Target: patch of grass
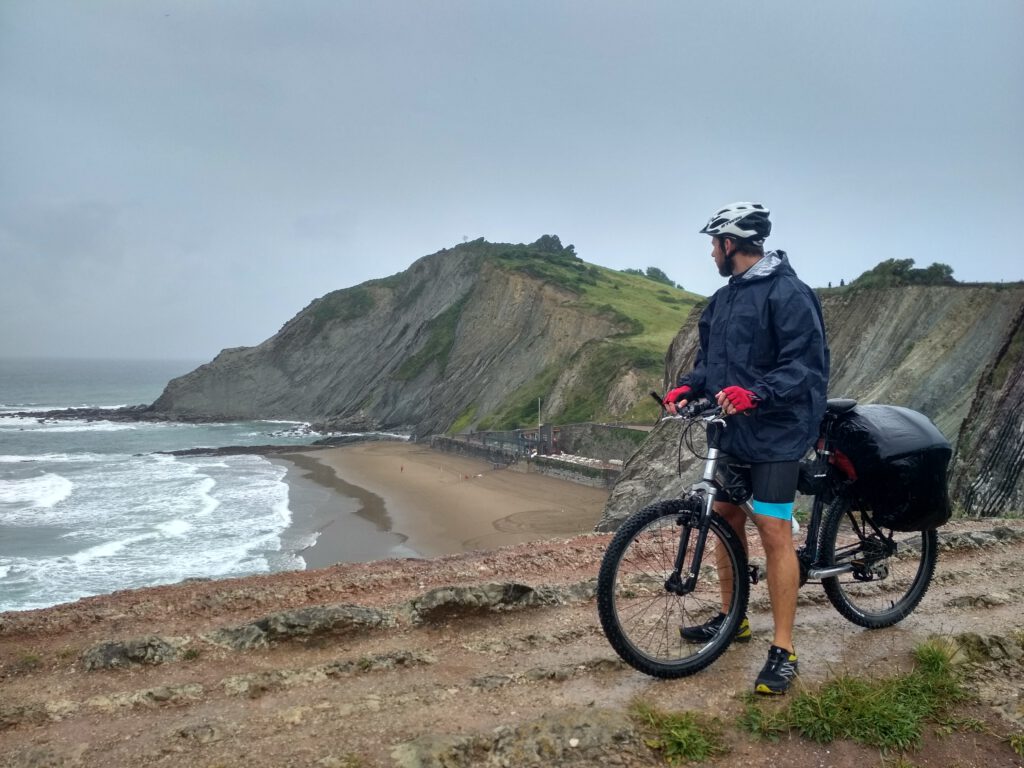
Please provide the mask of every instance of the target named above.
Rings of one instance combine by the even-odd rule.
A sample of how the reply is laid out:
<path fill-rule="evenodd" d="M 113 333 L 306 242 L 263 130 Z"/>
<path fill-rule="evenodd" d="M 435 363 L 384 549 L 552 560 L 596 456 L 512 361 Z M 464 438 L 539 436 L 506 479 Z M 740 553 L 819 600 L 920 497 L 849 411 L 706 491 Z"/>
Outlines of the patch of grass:
<path fill-rule="evenodd" d="M 917 768 L 917 765 L 907 759 L 902 755 L 898 755 L 890 759 L 884 759 L 881 765 L 881 768 Z"/>
<path fill-rule="evenodd" d="M 598 267 L 599 278 L 594 284 L 585 286 L 580 304 L 595 309 L 613 310 L 630 320 L 625 332 L 632 344 L 662 356 L 694 306 L 703 299 L 698 296 L 678 288 L 663 288 L 645 277 L 621 273 Z"/>
<path fill-rule="evenodd" d="M 392 289 L 396 289 L 400 287 L 404 281 L 405 273 L 401 272 L 382 278 L 374 279 L 366 281 L 365 285 L 377 286 Z"/>
<path fill-rule="evenodd" d="M 1008 739 L 1010 746 L 1017 755 L 1024 758 L 1024 731 L 1010 734 Z"/>
<path fill-rule="evenodd" d="M 357 286 L 331 292 L 313 302 L 310 311 L 314 319 L 314 327 L 318 330 L 328 323 L 335 321 L 349 321 L 366 315 L 374 308 L 375 302 L 371 292 L 361 286 Z"/>
<path fill-rule="evenodd" d="M 505 246 L 499 252 L 487 254 L 503 267 L 522 272 L 562 287 L 578 295 L 577 303 L 607 316 L 623 328 L 622 332 L 634 345 L 661 357 L 689 313 L 702 297 L 673 286 L 666 286 L 642 274 L 628 273 L 587 264 L 579 259 L 571 246 L 562 247 L 556 237 L 546 236 L 531 245 Z"/>
<path fill-rule="evenodd" d="M 557 366 L 552 366 L 543 370 L 528 383 L 518 389 L 509 399 L 508 404 L 505 408 L 486 417 L 478 425 L 479 430 L 503 430 L 536 425 L 538 414 L 538 398 L 546 399 L 561 369 Z"/>
<path fill-rule="evenodd" d="M 454 345 L 456 332 L 459 320 L 469 297 L 468 292 L 464 297 L 427 323 L 424 327 L 428 334 L 427 341 L 421 349 L 404 361 L 393 376 L 401 381 L 409 381 L 416 378 L 432 363 L 437 362 L 439 375 L 443 375 L 452 349 Z"/>
<path fill-rule="evenodd" d="M 200 657 L 201 653 L 198 648 L 191 647 L 193 648 L 186 648 L 181 654 L 181 658 L 184 660 L 189 661 L 197 659 Z"/>
<path fill-rule="evenodd" d="M 487 417 L 478 424 L 479 430 L 504 430 L 536 426 L 538 397 L 545 403 L 558 377 L 566 367 L 577 362 L 579 354 L 584 356 L 580 377 L 586 386 L 578 386 L 566 393 L 562 410 L 556 414 L 545 412 L 545 420 L 561 424 L 580 423 L 609 418 L 606 408 L 609 390 L 627 370 L 634 370 L 647 380 L 649 389 L 659 387 L 663 364 L 662 357 L 621 339 L 607 339 L 588 342 L 572 361 L 548 367 L 516 391 L 502 410 Z M 639 418 L 649 420 L 652 416 L 645 399 L 638 404 L 638 409 L 646 409 Z M 628 420 L 635 417 L 631 412 L 624 417 Z M 640 441 L 647 436 L 641 433 Z"/>
<path fill-rule="evenodd" d="M 660 379 L 663 366 L 662 356 L 652 354 L 646 350 L 620 340 L 605 340 L 588 344 L 583 353 L 587 355 L 581 377 L 586 386 L 577 387 L 567 394 L 563 411 L 558 420 L 563 423 L 578 423 L 604 418 L 605 406 L 609 390 L 621 376 L 629 370 L 636 370 L 655 383 Z"/>
<path fill-rule="evenodd" d="M 448 434 L 453 435 L 461 433 L 469 427 L 473 422 L 475 418 L 478 406 L 474 403 L 459 415 L 448 430 Z"/>
<path fill-rule="evenodd" d="M 506 268 L 526 274 L 574 293 L 581 294 L 586 286 L 594 284 L 599 276 L 598 268 L 587 264 L 575 255 L 573 245 L 563 247 L 558 237 L 553 235 L 544 235 L 534 243 L 527 245 L 505 246 L 496 256 L 496 261 Z"/>
<path fill-rule="evenodd" d="M 821 743 L 844 739 L 888 750 L 904 750 L 920 745 L 924 723 L 941 719 L 949 706 L 965 697 L 954 675 L 947 652 L 938 643 L 925 643 L 915 648 L 916 666 L 910 673 L 880 680 L 873 680 L 844 676 L 829 681 L 818 690 L 801 692 L 783 709 L 770 711 L 750 697 L 740 720 L 741 727 L 759 736 L 774 739 L 789 731 L 795 731 L 805 738 Z"/>
<path fill-rule="evenodd" d="M 25 674 L 40 669 L 43 665 L 43 660 L 41 656 L 34 652 L 26 651 L 20 653 L 13 661 L 10 665 L 10 670 L 16 674 Z"/>
<path fill-rule="evenodd" d="M 662 753 L 669 764 L 676 765 L 685 762 L 698 762 L 727 753 L 728 749 L 723 737 L 720 723 L 716 720 L 693 712 L 663 712 L 643 702 L 636 702 L 630 713 L 645 732 L 647 746 Z"/>

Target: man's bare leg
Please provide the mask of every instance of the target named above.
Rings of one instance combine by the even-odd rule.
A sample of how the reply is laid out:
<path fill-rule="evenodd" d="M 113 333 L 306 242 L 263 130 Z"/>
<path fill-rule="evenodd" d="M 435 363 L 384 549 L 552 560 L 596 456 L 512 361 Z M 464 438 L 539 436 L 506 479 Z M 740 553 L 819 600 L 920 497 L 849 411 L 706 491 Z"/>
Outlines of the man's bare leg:
<path fill-rule="evenodd" d="M 746 521 L 748 515 L 739 507 L 730 503 L 716 501 L 714 507 L 716 512 L 727 521 L 739 538 L 745 552 L 747 552 Z M 715 552 L 719 576 L 722 604 L 721 613 L 728 613 L 731 603 L 733 587 L 732 571 L 728 561 L 728 553 L 721 547 L 717 547 Z M 740 574 L 741 578 L 745 578 L 745 574 Z"/>
<path fill-rule="evenodd" d="M 793 636 L 799 580 L 799 566 L 793 542 L 791 524 L 789 520 L 754 514 L 753 519 L 758 528 L 766 554 L 767 579 L 774 624 L 774 637 L 773 644 L 790 652 L 794 652 Z"/>

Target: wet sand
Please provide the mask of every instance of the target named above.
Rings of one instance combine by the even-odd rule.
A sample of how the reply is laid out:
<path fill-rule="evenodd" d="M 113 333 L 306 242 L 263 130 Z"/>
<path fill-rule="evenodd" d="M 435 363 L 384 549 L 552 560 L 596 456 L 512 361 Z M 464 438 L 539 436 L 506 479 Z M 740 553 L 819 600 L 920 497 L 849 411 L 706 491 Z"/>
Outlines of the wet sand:
<path fill-rule="evenodd" d="M 546 538 L 567 537 L 592 530 L 599 519 L 609 491 L 515 469 L 495 468 L 486 461 L 435 451 L 421 445 L 398 442 L 372 442 L 276 457 L 291 463 L 288 476 L 294 527 L 319 534 L 315 544 L 300 553 L 310 569 L 337 563 L 406 556 L 430 557 L 472 550 L 489 549 Z"/>

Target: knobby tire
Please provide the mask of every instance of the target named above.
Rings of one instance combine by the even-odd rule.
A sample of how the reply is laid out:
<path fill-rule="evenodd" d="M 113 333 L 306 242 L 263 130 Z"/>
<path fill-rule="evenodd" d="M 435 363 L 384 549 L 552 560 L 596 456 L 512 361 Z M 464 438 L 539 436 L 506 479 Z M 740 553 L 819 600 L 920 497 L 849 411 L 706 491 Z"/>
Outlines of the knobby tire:
<path fill-rule="evenodd" d="M 604 633 L 617 654 L 635 669 L 654 677 L 675 678 L 691 675 L 707 667 L 728 648 L 747 609 L 749 586 L 746 555 L 739 539 L 727 522 L 713 512 L 697 585 L 691 594 L 679 596 L 666 589 L 665 582 L 672 571 L 680 540 L 681 526 L 676 522 L 682 517 L 686 526 L 693 517 L 684 574 L 688 569 L 698 531 L 695 514 L 690 513 L 685 500 L 677 499 L 655 503 L 633 514 L 623 522 L 607 548 L 598 576 L 597 593 L 598 612 Z M 686 642 L 680 635 L 680 626 L 697 626 L 719 614 L 722 604 L 719 569 L 715 565 L 720 562 L 724 565 L 726 582 L 731 577 L 729 610 L 721 630 L 710 640 L 697 644 Z"/>
<path fill-rule="evenodd" d="M 853 623 L 871 629 L 891 626 L 902 620 L 916 608 L 929 588 L 936 565 L 938 548 L 936 531 L 899 532 L 879 527 L 884 536 L 880 538 L 868 522 L 874 520 L 873 512 L 864 504 L 840 495 L 828 509 L 822 524 L 822 561 L 827 565 L 859 563 L 862 574 L 866 568 L 875 570 L 871 581 L 857 580 L 851 573 L 821 580 L 827 597 L 840 614 Z M 897 545 L 896 553 L 885 557 L 878 550 L 889 535 Z"/>

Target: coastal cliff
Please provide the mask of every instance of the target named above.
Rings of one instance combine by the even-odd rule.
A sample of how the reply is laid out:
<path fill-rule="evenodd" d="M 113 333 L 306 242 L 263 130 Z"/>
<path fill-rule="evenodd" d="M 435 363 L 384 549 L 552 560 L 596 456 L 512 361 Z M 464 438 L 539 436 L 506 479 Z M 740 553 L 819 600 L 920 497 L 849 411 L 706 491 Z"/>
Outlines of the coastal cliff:
<path fill-rule="evenodd" d="M 645 390 L 659 384 L 662 355 L 677 317 L 683 316 L 698 298 L 670 285 L 586 264 L 553 235 L 526 246 L 473 241 L 421 258 L 403 273 L 327 294 L 311 303 L 271 338 L 257 346 L 224 350 L 211 362 L 171 382 L 150 410 L 174 418 L 275 418 L 311 421 L 332 429 L 398 429 L 421 435 L 480 427 L 522 426 L 542 419 L 560 421 L 622 417 L 635 407 Z"/>
<path fill-rule="evenodd" d="M 309 421 L 331 430 L 402 430 L 417 436 L 529 426 L 540 420 L 552 423 L 653 419 L 654 410 L 645 393 L 663 389 L 693 363 L 698 341 L 696 297 L 672 285 L 587 264 L 554 236 L 546 235 L 528 245 L 494 244 L 479 239 L 421 258 L 401 274 L 332 292 L 314 301 L 259 346 L 224 350 L 213 361 L 172 382 L 143 416 L 180 420 L 276 418 Z M 937 270 L 912 270 L 908 261 L 884 262 L 847 287 L 820 291 L 832 358 L 829 396 L 906 406 L 927 414 L 955 445 L 951 482 L 954 503 L 966 514 L 988 516 L 1024 507 L 1024 284 L 956 284 L 947 273 L 937 274 L 939 285 L 898 282 Z M 677 493 L 691 481 L 696 467 L 691 454 L 678 451 L 678 429 L 657 428 L 625 467 L 610 496 L 601 527 L 613 528 L 630 512 L 656 499 Z"/>
<path fill-rule="evenodd" d="M 967 514 L 989 516 L 1024 508 L 1024 329 L 1024 285 L 956 285 L 870 287 L 822 291 L 822 305 L 831 351 L 830 397 L 850 397 L 866 403 L 887 403 L 909 407 L 930 417 L 955 446 L 951 484 L 954 505 Z M 688 451 L 678 452 L 679 425 L 669 424 L 659 426 L 623 469 L 621 477 L 611 493 L 599 529 L 613 530 L 626 515 L 657 499 L 677 494 L 695 479 L 698 463 Z M 697 324 L 701 307 L 694 310 L 668 348 L 664 385 L 692 366 L 698 345 Z"/>

